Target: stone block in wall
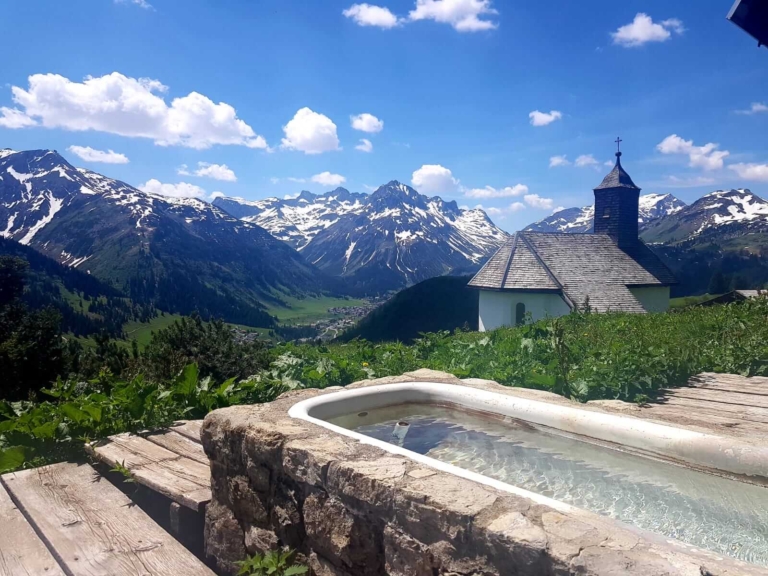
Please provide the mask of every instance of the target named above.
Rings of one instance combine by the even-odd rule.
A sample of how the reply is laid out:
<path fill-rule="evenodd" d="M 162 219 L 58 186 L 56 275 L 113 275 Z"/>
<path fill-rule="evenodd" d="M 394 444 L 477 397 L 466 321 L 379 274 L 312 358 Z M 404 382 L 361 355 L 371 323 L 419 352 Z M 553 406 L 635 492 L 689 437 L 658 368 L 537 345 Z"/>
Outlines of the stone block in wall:
<path fill-rule="evenodd" d="M 314 437 L 287 442 L 283 448 L 283 457 L 282 464 L 284 473 L 297 482 L 319 487 L 324 484 L 327 470 L 330 463 L 337 460 L 348 458 L 354 451 L 351 441 L 338 435 L 325 434 Z"/>
<path fill-rule="evenodd" d="M 305 547 L 306 535 L 301 511 L 303 491 L 302 486 L 295 486 L 286 476 L 278 477 L 273 491 L 270 512 L 270 524 L 280 540 L 282 545 L 301 550 Z"/>
<path fill-rule="evenodd" d="M 243 532 L 239 523 L 230 509 L 213 500 L 207 507 L 206 511 L 204 535 L 205 541 L 205 556 L 214 563 L 217 570 L 223 574 L 236 574 L 238 570 L 237 563 L 246 557 L 246 551 Z"/>
<path fill-rule="evenodd" d="M 321 491 L 307 497 L 303 505 L 304 524 L 307 536 L 307 543 L 310 548 L 325 558 L 335 566 L 350 571 L 355 574 L 381 574 L 383 566 L 383 554 L 382 535 L 372 523 L 368 522 L 349 511 L 338 499 L 328 496 Z"/>
<path fill-rule="evenodd" d="M 244 544 L 248 554 L 263 554 L 269 551 L 279 548 L 279 541 L 277 535 L 271 530 L 253 526 L 245 531 L 244 538 Z"/>
<path fill-rule="evenodd" d="M 458 548 L 469 542 L 472 524 L 481 513 L 492 506 L 499 497 L 498 493 L 487 490 L 476 483 L 445 473 L 440 473 L 428 477 L 409 481 L 400 485 L 395 497 L 396 522 L 417 539 L 427 544 L 444 540 L 450 542 Z"/>
<path fill-rule="evenodd" d="M 373 513 L 383 520 L 392 517 L 394 508 L 394 496 L 396 484 L 405 477 L 406 471 L 410 463 L 408 459 L 401 457 L 382 456 L 378 453 L 376 458 L 369 460 L 337 461 L 331 463 L 327 471 L 326 489 L 330 494 L 337 497 L 353 509 L 361 513 Z"/>
<path fill-rule="evenodd" d="M 395 527 L 389 525 L 384 528 L 384 551 L 386 572 L 388 576 L 433 576 L 438 563 L 427 546 Z"/>

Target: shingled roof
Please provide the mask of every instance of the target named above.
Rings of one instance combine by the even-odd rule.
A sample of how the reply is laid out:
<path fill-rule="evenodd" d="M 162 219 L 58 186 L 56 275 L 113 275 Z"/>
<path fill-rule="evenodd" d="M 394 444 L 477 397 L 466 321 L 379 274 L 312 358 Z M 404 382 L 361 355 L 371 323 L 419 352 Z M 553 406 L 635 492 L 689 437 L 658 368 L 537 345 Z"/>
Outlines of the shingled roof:
<path fill-rule="evenodd" d="M 590 305 L 598 311 L 644 312 L 643 307 L 627 287 L 637 286 L 665 286 L 677 283 L 671 271 L 640 240 L 634 247 L 621 249 L 608 235 L 556 233 L 519 232 L 494 254 L 468 285 L 483 289 L 559 292 L 569 305 L 582 304 L 588 296 Z"/>
<path fill-rule="evenodd" d="M 621 165 L 620 160 L 622 153 L 617 151 L 616 156 L 616 163 L 612 171 L 606 175 L 602 182 L 595 190 L 622 188 L 626 188 L 636 190 L 640 190 L 640 188 L 636 186 L 627 172 L 623 168 Z"/>

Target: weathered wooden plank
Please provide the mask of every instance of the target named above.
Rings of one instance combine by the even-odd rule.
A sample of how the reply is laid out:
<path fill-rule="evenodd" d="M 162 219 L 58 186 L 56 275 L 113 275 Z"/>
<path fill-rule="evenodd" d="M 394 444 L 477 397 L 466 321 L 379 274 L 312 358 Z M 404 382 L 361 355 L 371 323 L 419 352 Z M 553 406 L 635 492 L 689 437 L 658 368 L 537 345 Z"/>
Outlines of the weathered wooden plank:
<path fill-rule="evenodd" d="M 738 375 L 705 373 L 694 377 L 690 380 L 689 384 L 697 388 L 712 390 L 718 390 L 757 395 L 764 396 L 768 396 L 768 378 L 764 377 L 745 377 Z"/>
<path fill-rule="evenodd" d="M 209 465 L 209 460 L 205 454 L 201 444 L 190 439 L 172 430 L 149 434 L 145 436 L 147 440 L 156 444 L 179 455 L 196 461 L 207 466 Z"/>
<path fill-rule="evenodd" d="M 757 395 L 720 391 L 716 391 L 699 388 L 681 388 L 677 389 L 670 389 L 665 391 L 665 396 L 673 396 L 697 399 L 717 403 L 732 404 L 768 408 L 768 398 Z"/>
<path fill-rule="evenodd" d="M 726 417 L 738 420 L 743 420 L 758 423 L 768 424 L 768 409 L 764 408 L 731 404 L 715 403 L 695 398 L 672 396 L 665 398 L 662 405 L 669 406 L 678 406 L 682 408 L 689 408 L 691 414 L 697 414 Z M 765 431 L 768 432 L 768 426 Z"/>
<path fill-rule="evenodd" d="M 129 469 L 161 461 L 176 459 L 179 455 L 139 436 L 127 433 L 115 435 L 103 440 L 87 445 L 86 450 L 101 460 L 113 466 L 117 463 L 121 463 Z"/>
<path fill-rule="evenodd" d="M 701 414 L 689 407 L 672 406 L 661 404 L 653 404 L 642 409 L 639 415 L 641 418 L 667 422 L 675 426 L 696 426 L 710 430 L 714 428 L 720 429 L 729 436 L 748 436 L 752 437 L 766 436 L 767 431 L 765 425 L 734 418 L 726 417 L 722 415 Z"/>
<path fill-rule="evenodd" d="M 38 531 L 56 552 L 57 557 L 65 570 L 74 576 L 132 576 L 150 574 L 154 576 L 214 576 L 212 572 L 171 536 L 157 525 L 125 495 L 95 472 L 90 466 L 65 463 L 9 474 L 3 478 L 8 490 Z"/>
<path fill-rule="evenodd" d="M 210 468 L 192 460 L 179 457 L 178 459 L 145 465 L 132 470 L 132 474 L 135 481 L 155 491 L 184 506 L 196 511 L 202 511 L 211 499 L 210 480 Z"/>
<path fill-rule="evenodd" d="M 87 450 L 98 459 L 111 466 L 120 463 L 130 471 L 135 482 L 144 485 L 178 503 L 197 511 L 202 510 L 211 499 L 210 486 L 210 470 L 208 462 L 204 463 L 184 457 L 140 436 L 122 434 L 91 444 Z M 180 436 L 192 445 L 199 446 L 191 441 Z"/>
<path fill-rule="evenodd" d="M 0 576 L 66 576 L 60 566 L 19 510 L 14 504 L 2 484 L 0 482 Z"/>
<path fill-rule="evenodd" d="M 172 426 L 172 430 L 196 442 L 201 443 L 200 436 L 203 420 L 191 420 L 182 422 L 176 425 Z"/>

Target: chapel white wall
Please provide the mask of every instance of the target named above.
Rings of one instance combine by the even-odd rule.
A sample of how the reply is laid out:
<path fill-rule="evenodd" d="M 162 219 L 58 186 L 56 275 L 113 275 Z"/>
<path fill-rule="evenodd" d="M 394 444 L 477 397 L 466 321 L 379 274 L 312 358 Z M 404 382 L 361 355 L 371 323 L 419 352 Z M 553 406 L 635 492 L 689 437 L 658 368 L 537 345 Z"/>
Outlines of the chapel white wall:
<path fill-rule="evenodd" d="M 479 299 L 479 328 L 481 332 L 492 330 L 504 326 L 515 326 L 515 312 L 517 304 L 522 302 L 525 306 L 526 312 L 530 314 L 533 321 L 548 317 L 555 317 L 570 313 L 570 308 L 559 294 L 504 291 L 503 292 L 480 290 Z"/>
<path fill-rule="evenodd" d="M 653 287 L 630 287 L 629 290 L 638 300 L 647 312 L 663 312 L 668 310 L 670 299 L 670 286 L 655 286 Z"/>

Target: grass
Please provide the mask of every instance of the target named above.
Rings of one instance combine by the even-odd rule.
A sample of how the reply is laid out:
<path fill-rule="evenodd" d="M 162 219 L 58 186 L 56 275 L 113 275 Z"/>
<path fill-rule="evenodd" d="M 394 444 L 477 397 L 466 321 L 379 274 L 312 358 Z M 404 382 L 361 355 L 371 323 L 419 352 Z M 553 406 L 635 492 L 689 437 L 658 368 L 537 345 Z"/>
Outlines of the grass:
<path fill-rule="evenodd" d="M 694 296 L 690 296 L 675 298 L 670 299 L 670 308 L 681 308 L 697 304 L 711 299 L 719 296 L 722 294 L 710 294 L 706 293 L 701 295 Z"/>
<path fill-rule="evenodd" d="M 768 296 L 739 303 L 702 307 L 695 306 L 660 314 L 576 313 L 523 326 L 503 328 L 487 333 L 456 331 L 424 334 L 411 345 L 394 342 L 376 344 L 360 340 L 344 344 L 283 344 L 266 351 L 253 376 L 221 383 L 198 377 L 197 366 L 189 365 L 176 377 L 157 379 L 140 376 L 124 379 L 106 374 L 85 383 L 79 378 L 54 383 L 44 402 L 0 402 L 0 472 L 56 461 L 72 456 L 86 440 L 126 431 L 156 428 L 180 418 L 201 418 L 211 410 L 232 405 L 268 402 L 287 389 L 343 386 L 359 380 L 402 374 L 422 367 L 445 371 L 458 377 L 490 379 L 505 385 L 547 390 L 580 401 L 604 399 L 644 402 L 660 389 L 684 385 L 690 377 L 703 371 L 768 377 Z M 225 378 L 229 373 L 224 362 L 216 368 Z M 208 350 L 210 342 L 202 341 L 195 346 Z M 160 362 L 172 361 L 173 349 L 167 357 L 158 358 Z"/>
<path fill-rule="evenodd" d="M 289 307 L 282 307 L 272 306 L 268 307 L 269 313 L 277 317 L 281 323 L 290 324 L 307 324 L 321 320 L 337 317 L 339 316 L 328 313 L 328 308 L 338 307 L 361 306 L 367 304 L 365 300 L 327 297 L 311 298 L 306 298 L 302 299 L 291 297 L 283 298 Z"/>
<path fill-rule="evenodd" d="M 184 316 L 179 315 L 166 313 L 166 314 L 158 316 L 145 323 L 133 321 L 125 324 L 124 329 L 126 336 L 125 342 L 128 343 L 135 338 L 140 349 L 144 348 L 149 344 L 153 332 L 166 328 Z M 266 328 L 257 328 L 245 325 L 229 324 L 230 326 L 241 329 L 245 331 L 258 333 L 261 338 L 271 340 L 275 340 L 269 335 L 270 329 Z"/>
<path fill-rule="evenodd" d="M 140 348 L 144 348 L 151 341 L 152 332 L 158 330 L 166 328 L 183 317 L 177 314 L 167 314 L 160 315 L 145 323 L 133 321 L 125 324 L 124 329 L 127 340 L 135 339 Z"/>

